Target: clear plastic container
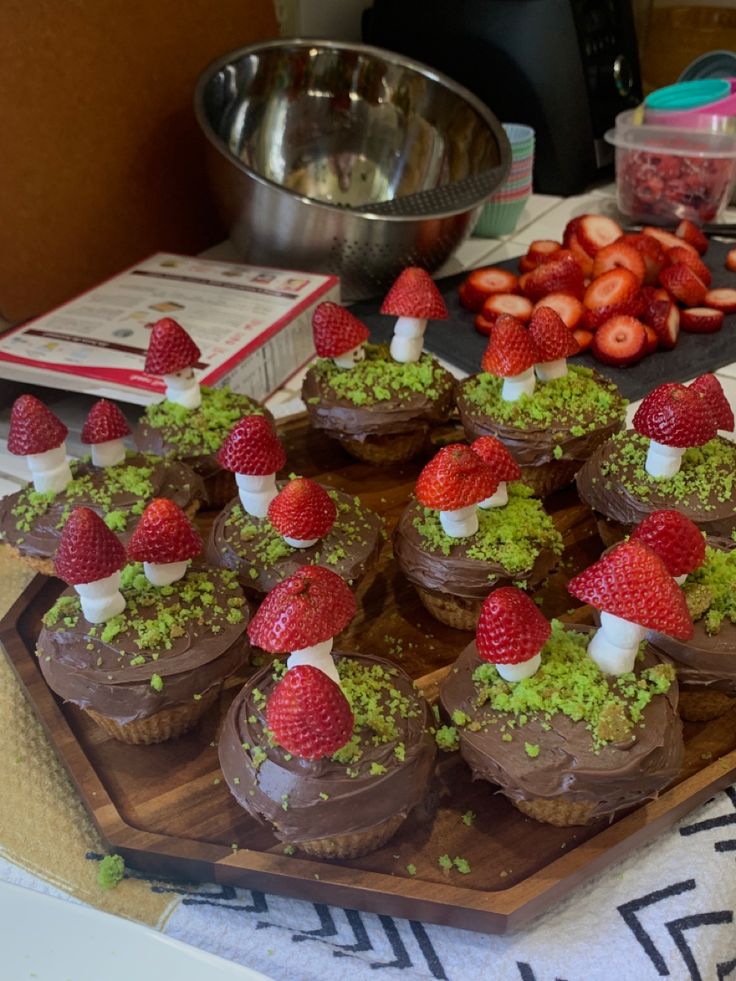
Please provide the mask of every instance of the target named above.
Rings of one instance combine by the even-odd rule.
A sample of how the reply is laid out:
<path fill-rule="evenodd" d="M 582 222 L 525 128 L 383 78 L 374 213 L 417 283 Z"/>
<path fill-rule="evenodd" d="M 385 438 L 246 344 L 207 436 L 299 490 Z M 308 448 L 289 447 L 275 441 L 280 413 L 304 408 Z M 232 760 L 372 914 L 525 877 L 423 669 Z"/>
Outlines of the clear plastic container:
<path fill-rule="evenodd" d="M 727 204 L 736 180 L 736 134 L 640 123 L 634 122 L 638 111 L 632 110 L 617 115 L 615 128 L 605 133 L 605 139 L 615 146 L 617 199 L 619 209 L 634 220 L 649 224 L 674 224 L 685 218 L 699 224 L 716 220 Z"/>

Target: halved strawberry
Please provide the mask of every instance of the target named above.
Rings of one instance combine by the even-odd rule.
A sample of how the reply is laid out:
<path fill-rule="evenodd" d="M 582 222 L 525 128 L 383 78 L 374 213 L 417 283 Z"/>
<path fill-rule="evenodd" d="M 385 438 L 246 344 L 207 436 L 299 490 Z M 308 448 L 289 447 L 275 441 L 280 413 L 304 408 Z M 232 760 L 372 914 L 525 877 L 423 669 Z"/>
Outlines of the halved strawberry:
<path fill-rule="evenodd" d="M 657 283 L 659 273 L 665 262 L 665 252 L 658 240 L 650 236 L 642 234 L 625 235 L 624 240 L 634 247 L 639 253 L 644 261 L 645 269 L 644 284 L 653 285 Z"/>
<path fill-rule="evenodd" d="M 495 267 L 483 267 L 470 272 L 462 284 L 461 302 L 471 310 L 478 311 L 489 296 L 496 293 L 515 293 L 518 287 L 518 277 L 511 271 Z"/>
<path fill-rule="evenodd" d="M 83 444 L 94 445 L 109 441 L 121 439 L 130 434 L 131 430 L 124 415 L 116 404 L 104 399 L 100 399 L 92 405 L 81 432 L 80 440 Z"/>
<path fill-rule="evenodd" d="M 317 355 L 322 358 L 334 358 L 346 353 L 369 340 L 369 328 L 346 308 L 331 301 L 326 301 L 317 305 L 313 313 L 312 322 L 313 339 Z"/>
<path fill-rule="evenodd" d="M 736 272 L 736 248 L 729 250 L 727 254 L 725 262 L 725 266 L 729 271 Z"/>
<path fill-rule="evenodd" d="M 705 303 L 708 307 L 723 311 L 724 315 L 736 312 L 736 289 L 728 288 L 718 288 L 707 291 L 704 298 Z"/>
<path fill-rule="evenodd" d="M 646 354 L 650 354 L 655 352 L 659 345 L 659 340 L 658 335 L 654 328 L 646 324 L 645 325 L 645 330 L 647 338 Z"/>
<path fill-rule="evenodd" d="M 202 551 L 202 541 L 197 531 L 187 516 L 174 501 L 164 498 L 156 498 L 148 504 L 139 521 L 127 546 L 127 555 L 130 560 L 158 564 L 181 562 L 193 558 Z"/>
<path fill-rule="evenodd" d="M 552 240 L 535 240 L 530 245 L 527 252 L 527 258 L 536 266 L 546 261 L 555 253 L 563 248 L 562 243 Z"/>
<path fill-rule="evenodd" d="M 458 443 L 443 447 L 420 472 L 415 489 L 416 498 L 422 506 L 441 511 L 455 510 L 476 504 L 495 493 L 500 480 L 489 465 L 467 445 Z"/>
<path fill-rule="evenodd" d="M 648 324 L 655 332 L 658 338 L 660 348 L 664 350 L 671 350 L 676 346 L 679 335 L 681 318 L 679 309 L 671 299 L 656 299 L 650 307 Z"/>
<path fill-rule="evenodd" d="M 592 276 L 596 278 L 609 270 L 617 268 L 625 268 L 632 272 L 641 284 L 645 280 L 646 268 L 644 260 L 635 247 L 627 242 L 622 238 L 604 247 L 597 252 L 594 258 Z"/>
<path fill-rule="evenodd" d="M 553 258 L 539 266 L 526 275 L 524 290 L 527 296 L 535 302 L 551 292 L 567 292 L 581 300 L 584 290 L 584 281 L 581 269 L 570 253 L 566 252 L 557 257 Z"/>
<path fill-rule="evenodd" d="M 494 324 L 490 334 L 487 347 L 483 355 L 481 365 L 482 371 L 504 378 L 513 377 L 527 370 L 538 360 L 538 353 L 529 334 L 521 322 L 508 315 L 500 315 Z"/>
<path fill-rule="evenodd" d="M 7 449 L 12 454 L 22 456 L 42 453 L 60 446 L 65 440 L 69 430 L 63 422 L 36 397 L 30 394 L 23 394 L 16 399 L 11 409 L 10 424 L 7 442 Z"/>
<path fill-rule="evenodd" d="M 648 546 L 661 559 L 671 576 L 675 577 L 689 573 L 701 566 L 705 558 L 705 540 L 702 532 L 693 521 L 676 510 L 664 509 L 649 513 L 632 533 L 629 540 L 639 541 Z"/>
<path fill-rule="evenodd" d="M 275 473 L 286 464 L 286 454 L 283 447 L 270 424 L 263 415 L 252 415 L 244 417 L 235 424 L 225 439 L 217 454 L 217 462 L 225 469 L 235 473 L 257 476 L 263 476 Z"/>
<path fill-rule="evenodd" d="M 734 413 L 719 381 L 716 376 L 710 373 L 705 373 L 692 381 L 688 387 L 699 394 L 705 401 L 709 411 L 715 421 L 718 430 L 732 432 L 735 426 Z"/>
<path fill-rule="evenodd" d="M 657 387 L 642 400 L 633 418 L 633 427 L 639 433 L 667 446 L 680 447 L 702 446 L 716 435 L 717 425 L 708 401 L 702 398 L 699 392 L 679 383 L 668 382 Z"/>
<path fill-rule="evenodd" d="M 706 287 L 710 287 L 712 279 L 712 275 L 709 269 L 702 261 L 698 255 L 696 255 L 690 250 L 681 246 L 667 250 L 666 256 L 667 260 L 665 265 L 673 265 L 679 263 L 686 265 L 702 280 Z"/>
<path fill-rule="evenodd" d="M 474 326 L 477 331 L 483 335 L 486 336 L 490 335 L 491 330 L 495 322 L 496 318 L 490 319 L 486 318 L 482 313 L 477 313 L 474 319 Z"/>
<path fill-rule="evenodd" d="M 594 336 L 593 332 L 578 327 L 571 332 L 578 343 L 581 352 L 585 351 L 591 346 Z"/>
<path fill-rule="evenodd" d="M 293 478 L 270 503 L 268 509 L 268 519 L 271 524 L 282 536 L 303 541 L 322 538 L 330 531 L 336 519 L 337 509 L 334 501 L 322 486 L 306 478 Z"/>
<path fill-rule="evenodd" d="M 707 292 L 706 284 L 687 266 L 682 263 L 676 263 L 662 269 L 659 277 L 662 284 L 679 302 L 688 307 L 699 306 L 703 301 Z"/>
<path fill-rule="evenodd" d="M 123 568 L 125 562 L 125 547 L 97 513 L 86 507 L 79 507 L 73 511 L 64 526 L 54 560 L 54 567 L 57 576 L 70 585 L 84 584 L 104 579 Z"/>
<path fill-rule="evenodd" d="M 598 251 L 615 241 L 622 236 L 623 232 L 620 226 L 611 218 L 600 215 L 587 214 L 583 216 L 575 232 L 577 238 L 581 246 L 590 256 L 595 257 Z"/>
<path fill-rule="evenodd" d="M 722 328 L 725 314 L 720 310 L 711 309 L 707 307 L 692 307 L 681 311 L 680 321 L 682 329 L 687 332 L 696 333 L 713 333 L 718 331 Z"/>
<path fill-rule="evenodd" d="M 683 240 L 696 249 L 699 254 L 704 254 L 707 250 L 709 244 L 707 236 L 692 222 L 687 219 L 683 219 L 678 225 L 675 230 L 675 235 Z"/>
<path fill-rule="evenodd" d="M 648 341 L 644 325 L 636 318 L 620 315 L 611 318 L 599 327 L 593 336 L 591 351 L 595 358 L 605 364 L 622 367 L 636 363 L 646 354 Z"/>
<path fill-rule="evenodd" d="M 471 449 L 489 465 L 498 481 L 514 481 L 519 479 L 521 475 L 521 468 L 504 443 L 492 435 L 485 435 L 475 439 L 471 445 Z"/>
<path fill-rule="evenodd" d="M 157 321 L 153 326 L 150 337 L 144 367 L 146 373 L 156 375 L 170 374 L 196 365 L 201 355 L 201 351 L 184 328 L 172 318 L 166 317 Z"/>
<path fill-rule="evenodd" d="M 449 316 L 444 299 L 429 273 L 425 269 L 418 267 L 407 267 L 399 275 L 390 288 L 384 299 L 380 309 L 381 314 L 421 319 L 444 320 Z"/>
<path fill-rule="evenodd" d="M 571 356 L 579 352 L 579 346 L 573 335 L 555 311 L 547 307 L 541 307 L 533 314 L 529 327 L 529 333 L 538 351 L 538 362 L 542 364 Z"/>
<path fill-rule="evenodd" d="M 290 754 L 301 759 L 315 760 L 332 755 L 347 743 L 353 734 L 354 718 L 349 702 L 339 686 L 320 669 L 307 663 L 289 669 L 275 687 L 267 702 L 266 715 L 268 726 L 277 744 Z"/>
<path fill-rule="evenodd" d="M 497 589 L 490 593 L 482 603 L 476 631 L 476 642 L 478 654 L 482 659 L 494 664 L 518 664 L 537 656 L 550 636 L 551 628 L 549 623 L 529 596 L 516 587 L 509 586 Z"/>
<path fill-rule="evenodd" d="M 532 311 L 532 316 L 539 308 L 546 307 L 554 310 L 571 331 L 579 325 L 584 313 L 584 308 L 581 302 L 572 295 L 560 292 L 556 292 L 547 295 L 537 302 Z"/>
<path fill-rule="evenodd" d="M 532 302 L 526 297 L 509 293 L 497 293 L 488 297 L 482 306 L 481 313 L 486 320 L 494 321 L 500 314 L 507 314 L 514 317 L 523 323 L 527 323 L 532 315 Z"/>
<path fill-rule="evenodd" d="M 572 235 L 567 247 L 568 247 L 580 268 L 585 278 L 590 278 L 593 273 L 593 258 L 587 253 L 578 240 L 577 235 Z"/>
<path fill-rule="evenodd" d="M 638 293 L 640 284 L 639 280 L 630 270 L 622 268 L 610 270 L 593 280 L 587 288 L 583 297 L 583 303 L 589 309 L 595 309 L 600 307 L 621 306 L 631 302 L 632 298 Z"/>
<path fill-rule="evenodd" d="M 665 252 L 672 247 L 683 246 L 690 249 L 697 255 L 697 250 L 683 239 L 661 228 L 654 226 L 646 226 L 642 228 L 642 233 L 656 239 L 660 244 Z"/>

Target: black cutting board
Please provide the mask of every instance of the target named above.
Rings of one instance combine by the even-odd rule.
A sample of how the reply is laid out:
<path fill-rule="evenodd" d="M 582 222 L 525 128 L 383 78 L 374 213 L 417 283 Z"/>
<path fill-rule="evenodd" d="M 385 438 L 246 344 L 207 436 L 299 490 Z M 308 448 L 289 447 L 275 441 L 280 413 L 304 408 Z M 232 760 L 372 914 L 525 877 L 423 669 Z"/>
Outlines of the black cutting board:
<path fill-rule="evenodd" d="M 691 334 L 681 331 L 676 349 L 669 351 L 657 351 L 632 367 L 618 368 L 602 365 L 588 354 L 578 355 L 571 362 L 592 366 L 614 381 L 623 395 L 632 401 L 640 399 L 653 388 L 665 381 L 684 381 L 704 372 L 712 371 L 736 361 L 736 314 L 725 316 L 723 329 L 714 334 Z M 479 371 L 481 358 L 487 344 L 487 338 L 476 331 L 473 325 L 474 315 L 459 304 L 458 288 L 468 271 L 435 281 L 446 301 L 450 320 L 429 322 L 426 334 L 426 349 L 468 373 Z M 395 318 L 379 315 L 381 299 L 370 299 L 351 305 L 351 311 L 369 326 L 373 341 L 389 341 Z M 711 241 L 704 260 L 711 270 L 713 277 L 712 287 L 736 287 L 736 274 L 725 268 L 726 254 L 736 244 Z M 492 257 L 488 263 L 518 273 L 518 258 L 493 264 Z"/>

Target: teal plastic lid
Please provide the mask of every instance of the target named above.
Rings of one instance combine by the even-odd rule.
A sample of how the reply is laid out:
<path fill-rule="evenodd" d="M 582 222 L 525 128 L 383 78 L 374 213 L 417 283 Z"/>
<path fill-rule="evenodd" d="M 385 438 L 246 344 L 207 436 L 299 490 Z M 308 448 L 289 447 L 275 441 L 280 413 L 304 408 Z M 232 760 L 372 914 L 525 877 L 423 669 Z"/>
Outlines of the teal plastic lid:
<path fill-rule="evenodd" d="M 682 82 L 661 88 L 648 95 L 645 100 L 645 106 L 654 110 L 665 111 L 682 111 L 702 107 L 728 97 L 731 91 L 730 83 L 724 79 L 701 79 L 690 81 Z"/>

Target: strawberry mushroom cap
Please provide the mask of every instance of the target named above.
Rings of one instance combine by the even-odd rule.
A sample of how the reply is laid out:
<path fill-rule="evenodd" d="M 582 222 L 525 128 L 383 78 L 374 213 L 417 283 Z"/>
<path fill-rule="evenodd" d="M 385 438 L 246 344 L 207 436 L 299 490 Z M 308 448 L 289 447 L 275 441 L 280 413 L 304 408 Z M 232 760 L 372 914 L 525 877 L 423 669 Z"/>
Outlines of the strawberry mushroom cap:
<path fill-rule="evenodd" d="M 202 551 L 202 542 L 198 533 L 184 512 L 170 499 L 156 498 L 147 505 L 132 535 L 127 547 L 127 555 L 130 560 L 143 562 L 145 577 L 156 587 L 166 586 L 182 578 L 186 573 L 190 560 Z"/>
<path fill-rule="evenodd" d="M 549 623 L 529 596 L 516 587 L 502 587 L 490 593 L 483 601 L 476 630 L 476 644 L 480 658 L 495 665 L 498 672 L 505 681 L 514 682 L 530 677 L 537 671 L 541 663 L 541 650 L 551 635 L 551 628 Z"/>
<path fill-rule="evenodd" d="M 295 478 L 285 485 L 268 506 L 268 518 L 273 527 L 282 535 L 286 543 L 295 548 L 308 548 L 329 533 L 337 517 L 337 505 L 322 486 L 306 478 Z"/>
<path fill-rule="evenodd" d="M 531 396 L 535 387 L 534 365 L 539 360 L 536 348 L 530 334 L 520 321 L 510 315 L 499 315 L 491 329 L 487 346 L 482 358 L 481 367 L 483 371 L 504 379 L 501 394 L 503 400 L 511 402 L 516 401 L 523 395 Z"/>
<path fill-rule="evenodd" d="M 289 669 L 301 664 L 308 664 L 318 668 L 339 685 L 339 677 L 331 655 L 333 640 L 351 621 L 356 611 L 355 597 L 347 585 L 335 572 L 318 566 L 304 566 L 269 591 L 248 627 L 248 635 L 251 643 L 271 653 L 290 653 L 287 663 Z"/>
<path fill-rule="evenodd" d="M 707 400 L 692 389 L 678 383 L 666 383 L 657 387 L 644 398 L 634 415 L 633 426 L 637 432 L 650 438 L 645 465 L 646 471 L 655 478 L 669 478 L 679 472 L 683 455 L 687 448 L 703 445 L 717 434 L 717 427 Z"/>
<path fill-rule="evenodd" d="M 683 594 L 662 561 L 648 546 L 637 540 L 630 540 L 615 546 L 596 562 L 573 578 L 567 586 L 570 594 L 585 603 L 589 603 L 600 611 L 600 625 L 588 647 L 588 653 L 604 673 L 620 675 L 633 670 L 639 645 L 649 629 L 685 641 L 692 637 L 693 627 Z"/>
<path fill-rule="evenodd" d="M 95 466 L 102 467 L 113 466 L 125 461 L 125 447 L 122 441 L 131 431 L 126 419 L 119 407 L 106 399 L 101 399 L 93 404 L 84 423 L 81 434 L 81 442 L 86 445 L 91 445 L 92 462 Z"/>
<path fill-rule="evenodd" d="M 423 341 L 427 320 L 447 320 L 449 316 L 445 302 L 436 285 L 427 271 L 418 267 L 408 267 L 402 271 L 391 287 L 380 308 L 380 314 L 397 316 L 390 348 L 391 358 L 400 363 L 416 362 L 420 359 L 423 349 Z"/>
<path fill-rule="evenodd" d="M 734 413 L 719 381 L 716 376 L 710 373 L 705 373 L 692 381 L 688 387 L 692 391 L 696 391 L 705 401 L 715 421 L 717 429 L 726 432 L 733 432 L 735 427 Z"/>
<path fill-rule="evenodd" d="M 415 491 L 416 498 L 421 505 L 438 511 L 441 525 L 446 534 L 454 538 L 468 537 L 476 533 L 479 526 L 477 511 L 478 504 L 495 493 L 499 482 L 490 466 L 467 445 L 458 443 L 443 447 L 422 470 L 417 480 Z"/>
<path fill-rule="evenodd" d="M 489 435 L 485 435 L 476 439 L 471 445 L 471 449 L 489 465 L 494 475 L 499 482 L 496 491 L 491 495 L 478 503 L 479 508 L 488 509 L 493 507 L 504 506 L 508 501 L 508 495 L 507 482 L 518 480 L 521 476 L 521 468 L 504 444 L 497 438 Z"/>
<path fill-rule="evenodd" d="M 315 308 L 312 321 L 313 337 L 317 356 L 325 358 L 331 358 L 339 368 L 350 369 L 365 358 L 365 344 L 369 338 L 369 331 L 366 325 L 345 308 L 331 301 L 324 301 Z"/>
<path fill-rule="evenodd" d="M 345 745 L 353 735 L 354 717 L 349 703 L 338 684 L 321 670 L 309 664 L 301 664 L 289 669 L 274 689 L 266 704 L 266 720 L 277 744 L 297 758 L 313 760 L 332 755 Z"/>
<path fill-rule="evenodd" d="M 64 526 L 54 560 L 55 574 L 78 592 L 84 619 L 93 624 L 104 623 L 125 610 L 125 600 L 119 588 L 122 569 L 125 563 L 125 550 L 122 544 L 97 513 L 88 508 L 81 507 L 74 510 Z"/>
<path fill-rule="evenodd" d="M 234 473 L 242 507 L 247 514 L 260 518 L 266 517 L 270 503 L 277 496 L 276 473 L 286 464 L 286 453 L 268 421 L 261 415 L 250 415 L 242 418 L 230 431 L 217 454 L 217 461 L 225 469 Z"/>
<path fill-rule="evenodd" d="M 190 409 L 197 409 L 201 403 L 201 392 L 193 370 L 201 355 L 201 351 L 189 335 L 179 323 L 172 318 L 166 317 L 154 322 L 145 361 L 144 370 L 149 374 L 163 376 L 166 386 L 166 398 L 170 401 Z"/>
<path fill-rule="evenodd" d="M 65 441 L 69 429 L 34 395 L 23 394 L 12 405 L 7 445 L 8 451 L 13 454 L 26 457 L 35 491 L 59 493 L 65 490 L 72 477 L 66 453 Z"/>
<path fill-rule="evenodd" d="M 580 352 L 580 346 L 574 336 L 556 312 L 549 307 L 539 307 L 532 315 L 528 330 L 530 337 L 538 352 L 535 370 L 537 377 L 542 383 L 563 377 L 568 374 L 567 358 Z"/>
<path fill-rule="evenodd" d="M 639 541 L 646 545 L 661 559 L 668 571 L 680 586 L 689 574 L 700 567 L 705 559 L 705 539 L 703 533 L 692 520 L 675 510 L 661 509 L 646 516 L 634 530 L 630 536 L 631 540 Z"/>

